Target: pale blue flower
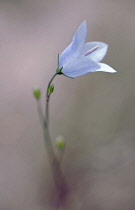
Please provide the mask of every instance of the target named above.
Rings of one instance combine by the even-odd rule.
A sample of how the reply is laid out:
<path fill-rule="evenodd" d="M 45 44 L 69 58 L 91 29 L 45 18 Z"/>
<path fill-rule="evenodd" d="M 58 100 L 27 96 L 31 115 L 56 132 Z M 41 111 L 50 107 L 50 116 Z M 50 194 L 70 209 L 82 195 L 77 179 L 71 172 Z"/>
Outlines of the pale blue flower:
<path fill-rule="evenodd" d="M 100 62 L 104 57 L 106 54 L 108 47 L 108 45 L 102 42 L 85 42 L 86 37 L 87 33 L 87 25 L 85 20 L 80 26 L 73 37 L 71 44 L 63 51 L 59 58 L 59 66 L 58 71 L 69 77 L 75 77 L 80 76 L 86 74 L 90 72 L 96 72 L 100 71 L 112 73 L 113 73 L 117 72 L 112 68 L 106 64 Z"/>

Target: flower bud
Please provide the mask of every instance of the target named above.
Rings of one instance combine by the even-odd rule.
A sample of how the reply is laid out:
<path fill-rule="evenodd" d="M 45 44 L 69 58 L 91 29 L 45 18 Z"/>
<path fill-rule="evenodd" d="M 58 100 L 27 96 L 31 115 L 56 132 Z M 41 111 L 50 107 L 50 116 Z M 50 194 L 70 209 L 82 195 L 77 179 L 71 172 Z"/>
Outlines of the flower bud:
<path fill-rule="evenodd" d="M 58 136 L 56 139 L 56 145 L 58 149 L 62 150 L 65 146 L 65 142 L 63 137 L 62 136 Z"/>
<path fill-rule="evenodd" d="M 54 89 L 54 85 L 50 85 L 48 89 L 48 93 L 51 93 L 49 94 L 53 93 Z"/>
<path fill-rule="evenodd" d="M 39 100 L 41 96 L 41 92 L 39 88 L 35 88 L 33 91 L 33 96 L 34 94 L 35 99 Z"/>

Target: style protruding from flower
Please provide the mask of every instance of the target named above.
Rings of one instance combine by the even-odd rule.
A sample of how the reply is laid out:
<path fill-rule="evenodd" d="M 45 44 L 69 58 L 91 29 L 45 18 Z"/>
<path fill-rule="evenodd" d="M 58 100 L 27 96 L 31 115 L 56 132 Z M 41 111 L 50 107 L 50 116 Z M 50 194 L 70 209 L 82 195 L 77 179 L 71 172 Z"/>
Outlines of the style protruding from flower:
<path fill-rule="evenodd" d="M 97 41 L 93 42 L 85 42 L 87 33 L 87 26 L 86 21 L 84 21 L 77 30 L 74 36 L 73 37 L 71 44 L 64 50 L 58 58 L 58 67 L 57 71 L 59 70 L 58 74 L 64 74 L 65 76 L 73 78 L 79 76 L 92 72 L 96 72 L 100 71 L 105 72 L 114 73 L 116 72 L 113 68 L 108 65 L 104 63 L 100 63 L 103 58 L 104 58 L 106 54 L 108 49 L 108 45 L 105 43 Z"/>

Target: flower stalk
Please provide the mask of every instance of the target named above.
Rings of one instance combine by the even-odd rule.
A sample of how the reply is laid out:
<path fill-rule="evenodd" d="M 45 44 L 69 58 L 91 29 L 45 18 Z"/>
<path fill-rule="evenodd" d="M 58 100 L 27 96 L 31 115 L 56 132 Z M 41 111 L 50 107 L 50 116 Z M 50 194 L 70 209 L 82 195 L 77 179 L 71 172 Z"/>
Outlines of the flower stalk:
<path fill-rule="evenodd" d="M 51 95 L 52 94 L 48 91 L 50 87 L 52 82 L 56 76 L 58 74 L 56 73 L 55 73 L 48 84 L 46 92 L 46 101 L 45 114 L 45 122 L 43 123 L 45 123 L 47 128 L 48 128 L 49 120 L 49 100 Z"/>
<path fill-rule="evenodd" d="M 44 117 L 43 112 L 40 101 L 41 100 L 37 100 L 37 107 L 39 116 L 43 130 L 44 138 L 45 145 L 47 153 L 52 170 L 53 178 L 55 183 L 57 195 L 57 199 L 56 197 L 55 200 L 57 206 L 62 206 L 67 196 L 68 190 L 68 188 L 67 183 L 65 177 L 61 168 L 61 164 L 59 158 L 60 157 L 57 157 L 54 151 L 50 135 L 49 130 L 49 105 L 51 93 L 50 93 L 49 89 L 52 83 L 52 82 L 57 75 L 57 73 L 55 73 L 48 84 L 46 92 L 46 104 L 45 111 L 45 115 Z"/>

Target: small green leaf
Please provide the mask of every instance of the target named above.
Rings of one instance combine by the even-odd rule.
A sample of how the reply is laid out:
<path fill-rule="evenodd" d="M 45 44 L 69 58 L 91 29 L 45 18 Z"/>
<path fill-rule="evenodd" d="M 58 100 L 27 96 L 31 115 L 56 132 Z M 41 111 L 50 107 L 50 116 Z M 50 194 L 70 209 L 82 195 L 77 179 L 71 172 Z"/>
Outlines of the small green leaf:
<path fill-rule="evenodd" d="M 51 93 L 49 94 L 53 93 L 54 89 L 54 85 L 50 85 L 48 89 L 48 93 Z"/>

